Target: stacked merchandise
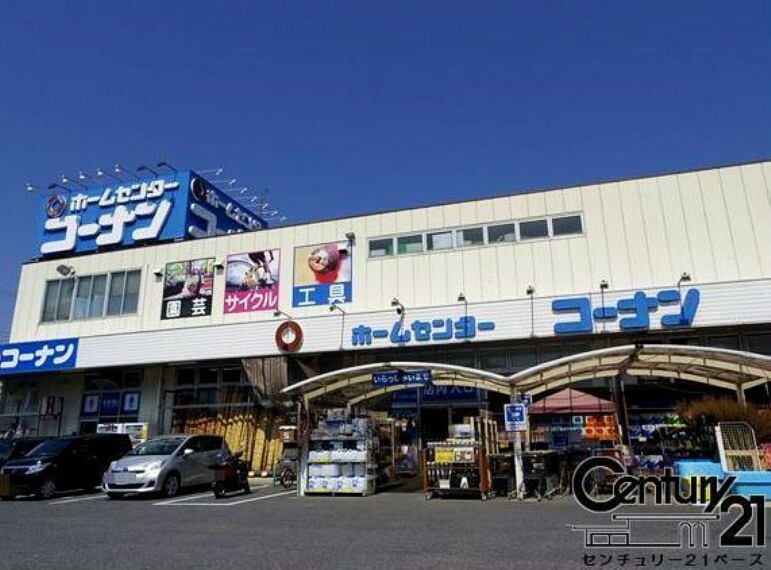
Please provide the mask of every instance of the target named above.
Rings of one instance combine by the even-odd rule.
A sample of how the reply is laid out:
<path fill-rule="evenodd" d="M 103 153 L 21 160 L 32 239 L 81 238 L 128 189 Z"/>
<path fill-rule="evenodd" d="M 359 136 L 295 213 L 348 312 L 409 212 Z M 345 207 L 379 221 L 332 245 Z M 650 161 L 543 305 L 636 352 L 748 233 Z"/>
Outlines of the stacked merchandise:
<path fill-rule="evenodd" d="M 475 430 L 471 424 L 457 424 L 450 426 L 450 436 L 447 440 L 439 442 L 429 442 L 424 454 L 424 488 L 426 500 L 438 495 L 446 495 L 458 493 L 478 493 L 483 501 L 491 495 L 490 477 L 487 460 L 487 452 L 484 442 L 475 438 Z"/>
<path fill-rule="evenodd" d="M 377 463 L 374 454 L 374 423 L 368 418 L 346 418 L 344 409 L 333 409 L 327 411 L 325 419 L 319 421 L 317 426 L 311 433 L 307 461 L 307 478 L 306 493 L 358 494 L 367 495 L 374 492 Z"/>

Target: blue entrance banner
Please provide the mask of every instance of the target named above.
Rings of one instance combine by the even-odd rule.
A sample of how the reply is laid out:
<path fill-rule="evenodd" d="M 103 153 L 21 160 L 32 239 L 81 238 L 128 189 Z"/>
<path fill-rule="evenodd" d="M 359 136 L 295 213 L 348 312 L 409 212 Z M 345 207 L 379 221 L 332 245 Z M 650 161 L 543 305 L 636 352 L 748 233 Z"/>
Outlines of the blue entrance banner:
<path fill-rule="evenodd" d="M 374 386 L 381 387 L 405 384 L 409 385 L 416 384 L 430 384 L 432 381 L 432 374 L 431 370 L 425 369 L 408 371 L 400 370 L 395 370 L 372 373 L 372 383 Z"/>

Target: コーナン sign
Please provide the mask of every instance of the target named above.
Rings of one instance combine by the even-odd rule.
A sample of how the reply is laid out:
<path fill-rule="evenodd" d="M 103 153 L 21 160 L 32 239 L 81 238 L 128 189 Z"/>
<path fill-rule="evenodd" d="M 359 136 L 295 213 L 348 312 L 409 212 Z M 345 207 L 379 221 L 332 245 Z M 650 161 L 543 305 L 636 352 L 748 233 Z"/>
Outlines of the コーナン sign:
<path fill-rule="evenodd" d="M 267 226 L 265 222 L 203 178 L 190 171 L 179 171 L 172 174 L 145 180 L 116 182 L 109 185 L 97 185 L 76 189 L 60 188 L 61 192 L 45 198 L 38 250 L 44 255 L 87 252 L 103 248 L 110 248 L 185 238 L 195 238 L 261 229 Z"/>

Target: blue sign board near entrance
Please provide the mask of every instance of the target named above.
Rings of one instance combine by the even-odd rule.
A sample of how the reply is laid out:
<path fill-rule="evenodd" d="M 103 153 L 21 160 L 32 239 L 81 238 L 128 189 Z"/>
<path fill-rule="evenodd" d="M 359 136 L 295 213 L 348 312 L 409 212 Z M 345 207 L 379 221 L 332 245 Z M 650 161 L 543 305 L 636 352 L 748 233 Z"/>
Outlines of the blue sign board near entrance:
<path fill-rule="evenodd" d="M 524 404 L 508 404 L 504 406 L 505 421 L 506 431 L 522 431 L 526 429 L 526 408 Z"/>
<path fill-rule="evenodd" d="M 398 370 L 394 370 L 379 372 L 372 373 L 372 385 L 380 387 L 399 385 L 407 385 L 430 384 L 432 380 L 432 375 L 431 370 L 426 369 L 424 370 L 416 370 L 410 371 Z"/>

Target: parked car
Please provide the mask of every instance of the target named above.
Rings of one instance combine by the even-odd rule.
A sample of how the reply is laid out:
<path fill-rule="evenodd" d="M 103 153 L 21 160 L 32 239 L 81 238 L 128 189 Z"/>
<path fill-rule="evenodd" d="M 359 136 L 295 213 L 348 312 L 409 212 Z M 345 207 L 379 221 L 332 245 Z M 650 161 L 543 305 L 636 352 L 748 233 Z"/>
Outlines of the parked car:
<path fill-rule="evenodd" d="M 102 488 L 109 498 L 118 498 L 128 494 L 160 492 L 168 497 L 173 497 L 184 487 L 203 485 L 211 485 L 215 480 L 217 469 L 230 454 L 227 444 L 222 436 L 210 435 L 169 435 L 151 439 L 139 445 L 121 459 L 112 463 L 103 478 Z"/>
<path fill-rule="evenodd" d="M 35 437 L 33 438 L 22 438 L 16 439 L 0 440 L 0 468 L 8 461 L 20 458 L 48 438 Z"/>
<path fill-rule="evenodd" d="M 70 436 L 46 440 L 31 450 L 22 458 L 9 461 L 0 469 L 0 498 L 11 498 L 18 495 L 33 494 L 45 499 L 53 497 L 57 492 L 98 487 L 104 471 L 111 462 L 123 456 L 126 452 L 131 450 L 131 441 L 127 434 L 92 434 L 80 436 Z"/>

